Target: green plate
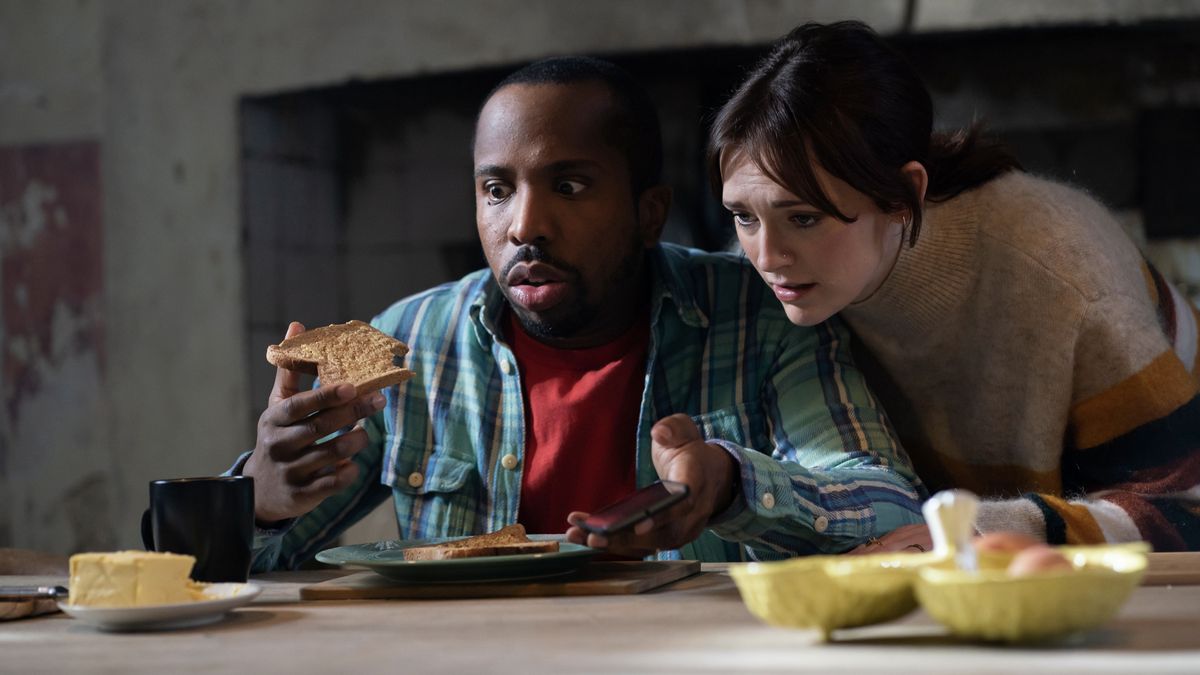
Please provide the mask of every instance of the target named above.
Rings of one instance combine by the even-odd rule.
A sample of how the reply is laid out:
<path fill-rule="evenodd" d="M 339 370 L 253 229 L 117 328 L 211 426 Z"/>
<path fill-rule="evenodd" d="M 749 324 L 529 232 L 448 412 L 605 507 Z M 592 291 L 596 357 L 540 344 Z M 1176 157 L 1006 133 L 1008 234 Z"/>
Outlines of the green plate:
<path fill-rule="evenodd" d="M 561 548 L 556 552 L 467 558 L 427 561 L 406 561 L 402 555 L 405 548 L 438 544 L 465 538 L 461 537 L 413 540 L 391 540 L 332 548 L 320 552 L 315 556 L 318 561 L 333 565 L 369 568 L 377 573 L 394 580 L 413 583 L 446 582 L 456 583 L 531 579 L 568 574 L 577 570 L 599 552 L 594 549 L 564 541 L 560 535 L 529 535 L 533 541 L 558 540 Z"/>

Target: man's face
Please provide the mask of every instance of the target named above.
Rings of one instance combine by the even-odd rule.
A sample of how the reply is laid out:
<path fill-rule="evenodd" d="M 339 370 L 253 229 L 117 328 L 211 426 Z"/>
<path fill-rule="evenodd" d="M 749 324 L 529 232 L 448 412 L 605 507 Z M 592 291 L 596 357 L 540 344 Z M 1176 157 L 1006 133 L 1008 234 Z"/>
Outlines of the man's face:
<path fill-rule="evenodd" d="M 643 252 L 657 240 L 658 228 L 640 226 L 638 202 L 632 192 L 629 169 L 624 153 L 606 140 L 605 123 L 611 113 L 610 94 L 600 83 L 511 85 L 497 91 L 482 109 L 477 124 L 474 153 L 477 230 L 491 269 L 517 317 L 528 332 L 542 341 L 566 347 L 592 346 L 614 338 L 631 323 L 645 293 Z"/>

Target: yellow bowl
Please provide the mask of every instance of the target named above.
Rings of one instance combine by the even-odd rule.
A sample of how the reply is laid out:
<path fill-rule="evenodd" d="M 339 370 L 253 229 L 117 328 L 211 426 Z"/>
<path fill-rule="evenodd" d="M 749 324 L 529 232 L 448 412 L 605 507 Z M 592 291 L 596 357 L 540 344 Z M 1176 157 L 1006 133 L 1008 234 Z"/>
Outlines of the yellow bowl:
<path fill-rule="evenodd" d="M 913 589 L 917 567 L 940 559 L 931 554 L 878 554 L 863 556 L 814 556 L 783 561 L 731 565 L 729 570 L 748 609 L 763 621 L 776 626 L 815 629 L 826 639 L 833 630 L 877 623 L 895 619 L 915 609 L 916 605 Z"/>
<path fill-rule="evenodd" d="M 954 634 L 964 638 L 1012 642 L 1046 640 L 1098 626 L 1112 617 L 1139 583 L 1146 567 L 1146 544 L 1138 544 L 1057 548 L 1072 564 L 1075 569 L 1050 571 L 1019 577 L 1009 576 L 1005 569 L 1012 556 L 991 554 L 980 558 L 980 572 L 965 572 L 953 567 L 953 561 L 942 561 L 918 570 L 916 596 L 922 607 Z"/>

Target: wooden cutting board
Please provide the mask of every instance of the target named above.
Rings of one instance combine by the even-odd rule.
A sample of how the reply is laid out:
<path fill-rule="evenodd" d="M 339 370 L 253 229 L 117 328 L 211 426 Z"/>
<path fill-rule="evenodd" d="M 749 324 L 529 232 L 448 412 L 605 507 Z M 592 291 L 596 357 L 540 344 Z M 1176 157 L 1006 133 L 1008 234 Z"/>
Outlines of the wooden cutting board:
<path fill-rule="evenodd" d="M 1200 552 L 1168 552 L 1164 553 L 1147 553 L 1147 568 L 1141 584 L 1147 586 L 1168 585 L 1195 585 L 1200 584 Z"/>
<path fill-rule="evenodd" d="M 392 580 L 370 571 L 353 574 L 302 587 L 299 594 L 302 600 L 406 599 L 480 598 L 636 594 L 694 575 L 700 571 L 700 563 L 695 561 L 605 561 L 589 563 L 574 575 L 539 580 L 495 582 L 437 583 L 405 583 Z"/>

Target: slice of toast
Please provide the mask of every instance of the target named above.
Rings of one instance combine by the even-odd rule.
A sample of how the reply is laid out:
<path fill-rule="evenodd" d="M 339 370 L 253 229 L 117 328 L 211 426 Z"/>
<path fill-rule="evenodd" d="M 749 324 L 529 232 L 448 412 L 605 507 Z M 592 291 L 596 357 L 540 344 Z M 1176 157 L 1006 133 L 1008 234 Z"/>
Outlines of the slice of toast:
<path fill-rule="evenodd" d="M 495 532 L 436 545 L 407 548 L 403 550 L 405 561 L 424 561 L 489 556 L 552 552 L 559 551 L 559 543 L 555 541 L 533 541 L 529 539 L 522 524 L 513 524 Z"/>
<path fill-rule="evenodd" d="M 400 383 L 412 377 L 414 373 L 397 364 L 409 350 L 405 344 L 361 321 L 353 320 L 343 324 L 335 324 L 309 330 L 268 347 L 266 357 L 272 365 L 319 376 L 322 384 L 349 383 L 354 385 L 358 395 Z"/>

